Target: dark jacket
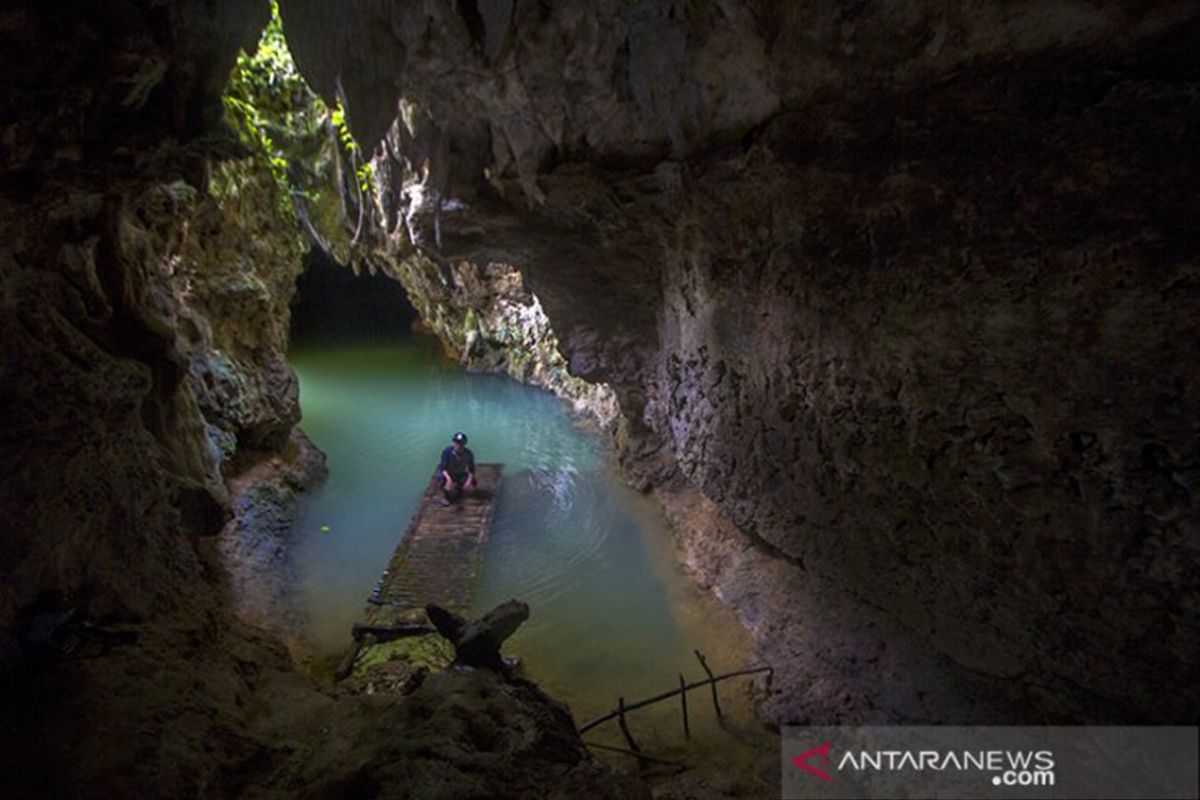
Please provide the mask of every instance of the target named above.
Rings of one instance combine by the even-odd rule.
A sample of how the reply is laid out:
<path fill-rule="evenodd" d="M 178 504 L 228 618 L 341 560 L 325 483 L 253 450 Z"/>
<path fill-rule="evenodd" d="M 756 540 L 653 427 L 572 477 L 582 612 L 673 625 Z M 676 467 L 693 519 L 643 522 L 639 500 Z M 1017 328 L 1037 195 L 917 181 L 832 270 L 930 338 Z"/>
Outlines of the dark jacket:
<path fill-rule="evenodd" d="M 442 453 L 438 469 L 439 476 L 444 471 L 449 473 L 456 482 L 465 477 L 467 473 L 474 474 L 475 470 L 475 462 L 473 452 L 465 446 L 460 453 L 456 453 L 453 446 L 447 446 Z"/>

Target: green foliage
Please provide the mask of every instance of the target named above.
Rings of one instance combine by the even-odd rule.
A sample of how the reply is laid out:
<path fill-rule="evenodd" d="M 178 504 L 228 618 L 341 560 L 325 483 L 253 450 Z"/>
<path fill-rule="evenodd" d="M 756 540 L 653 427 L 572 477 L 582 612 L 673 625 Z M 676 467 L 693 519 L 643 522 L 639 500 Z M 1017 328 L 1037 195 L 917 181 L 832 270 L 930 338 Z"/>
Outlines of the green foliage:
<path fill-rule="evenodd" d="M 344 108 L 340 102 L 331 112 L 331 121 L 338 133 L 339 140 L 347 151 L 353 153 L 359 153 L 359 147 L 354 139 L 348 125 Z"/>
<path fill-rule="evenodd" d="M 374 175 L 371 161 L 365 161 L 356 169 L 356 176 L 361 190 L 365 194 L 370 192 L 374 182 Z"/>
<path fill-rule="evenodd" d="M 310 141 L 320 136 L 328 112 L 323 102 L 310 89 L 296 68 L 285 40 L 277 3 L 272 0 L 271 18 L 253 55 L 240 53 L 223 97 L 227 120 L 256 158 L 262 158 L 279 188 L 279 201 L 286 213 L 291 213 L 290 195 L 296 192 L 305 192 L 307 188 L 294 179 L 294 163 L 289 154 L 313 149 Z"/>
<path fill-rule="evenodd" d="M 331 108 L 311 90 L 298 71 L 287 46 L 277 3 L 272 0 L 271 17 L 253 54 L 240 53 L 223 95 L 226 119 L 251 154 L 250 169 L 223 164 L 214 170 L 209 190 L 223 205 L 245 209 L 262 202 L 262 190 L 272 191 L 274 209 L 288 219 L 297 220 L 297 211 L 324 244 L 347 253 L 348 249 L 338 243 L 347 238 L 339 217 L 343 189 L 338 183 L 339 163 L 355 176 L 350 191 L 358 190 L 357 207 L 371 207 L 375 178 L 371 164 L 352 137 L 341 102 Z M 259 181 L 251 175 L 270 176 L 269 180 Z"/>
<path fill-rule="evenodd" d="M 359 188 L 364 194 L 369 193 L 374 182 L 373 170 L 370 161 L 362 160 L 362 153 L 349 128 L 344 108 L 340 102 L 330 111 L 330 119 L 337 132 L 339 141 L 344 149 L 358 165 L 355 172 Z"/>

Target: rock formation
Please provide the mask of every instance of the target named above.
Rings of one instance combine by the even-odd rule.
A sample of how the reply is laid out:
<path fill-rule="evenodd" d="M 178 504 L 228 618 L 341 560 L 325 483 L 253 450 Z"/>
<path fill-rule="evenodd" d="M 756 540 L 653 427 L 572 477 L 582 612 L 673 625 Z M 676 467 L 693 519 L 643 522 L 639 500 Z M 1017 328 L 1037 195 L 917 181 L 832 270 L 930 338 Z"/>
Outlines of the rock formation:
<path fill-rule="evenodd" d="M 513 264 L 536 294 L 574 375 L 613 387 L 622 413 L 617 437 L 627 471 L 682 513 L 684 544 L 717 592 L 735 602 L 768 659 L 787 670 L 765 707 L 775 719 L 1178 720 L 1197 710 L 1195 427 L 1200 391 L 1188 355 L 1196 346 L 1195 150 L 1198 14 L 1186 4 L 974 3 L 952 9 L 925 1 L 849 7 L 783 3 L 395 3 L 361 0 L 342 5 L 282 0 L 283 21 L 299 67 L 320 94 L 343 99 L 354 133 L 388 175 L 383 222 L 434 263 Z"/>
<path fill-rule="evenodd" d="M 337 698 L 297 672 L 285 648 L 259 628 L 279 616 L 272 590 L 261 592 L 262 576 L 287 534 L 288 505 L 322 470 L 321 456 L 298 434 L 296 381 L 284 359 L 290 298 L 304 246 L 269 173 L 224 126 L 220 98 L 239 48 L 252 48 L 267 19 L 268 4 L 225 0 L 165 4 L 133 0 L 95 5 L 12 7 L 0 14 L 6 81 L 0 193 L 0 325 L 4 469 L 0 471 L 0 672 L 0 797 L 328 796 L 370 773 L 326 737 L 335 719 L 339 741 L 358 740 L 369 758 L 403 754 L 411 710 L 370 698 Z M 407 796 L 409 783 L 444 787 L 441 796 L 459 797 L 494 786 L 498 795 L 517 796 L 551 774 L 575 795 L 622 796 L 627 790 L 581 746 L 563 709 L 533 687 L 490 689 L 478 678 L 447 676 L 423 691 L 422 718 L 439 729 L 436 746 L 464 757 L 488 744 L 500 753 L 430 775 L 424 756 L 378 766 L 377 775 L 402 781 L 376 793 Z M 474 694 L 501 693 L 514 731 L 482 743 L 475 728 L 442 724 L 465 714 L 464 682 Z M 97 649 L 73 643 L 76 635 L 103 640 Z M 322 771 L 295 784 L 315 764 Z"/>

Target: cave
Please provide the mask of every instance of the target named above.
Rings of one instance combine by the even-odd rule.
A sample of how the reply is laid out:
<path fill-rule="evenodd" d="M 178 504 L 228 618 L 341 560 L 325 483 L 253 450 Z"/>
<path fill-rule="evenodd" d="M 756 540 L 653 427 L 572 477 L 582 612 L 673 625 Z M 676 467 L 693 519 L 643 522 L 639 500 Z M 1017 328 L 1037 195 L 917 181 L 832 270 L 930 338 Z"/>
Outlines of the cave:
<path fill-rule="evenodd" d="M 11 4 L 0 14 L 5 70 L 0 258 L 4 470 L 0 471 L 0 797 L 779 797 L 781 732 L 792 726 L 1193 726 L 1200 717 L 1200 372 L 1200 59 L 1200 8 L 1185 2 L 786 3 L 773 0 L 593 2 L 345 0 L 114 0 L 105 3 Z M 289 362 L 289 346 L 334 330 L 394 334 L 415 328 L 443 366 L 536 387 L 585 426 L 630 491 L 666 519 L 661 542 L 683 577 L 746 635 L 745 665 L 770 665 L 736 696 L 767 745 L 745 775 L 718 764 L 652 780 L 628 758 L 588 749 L 567 704 L 506 667 L 434 670 L 417 686 L 352 692 L 303 662 L 278 602 L 298 511 L 331 470 L 304 426 L 302 380 Z"/>

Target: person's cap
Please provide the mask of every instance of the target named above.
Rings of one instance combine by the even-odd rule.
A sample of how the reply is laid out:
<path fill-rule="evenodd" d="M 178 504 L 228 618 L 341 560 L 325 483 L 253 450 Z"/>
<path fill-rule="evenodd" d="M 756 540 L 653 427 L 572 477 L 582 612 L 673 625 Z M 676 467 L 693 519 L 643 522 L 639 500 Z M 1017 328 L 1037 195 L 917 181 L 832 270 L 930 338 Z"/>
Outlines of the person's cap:
<path fill-rule="evenodd" d="M 457 442 L 466 443 L 468 438 L 465 433 L 460 431 L 453 434 L 452 439 L 453 442 Z"/>

